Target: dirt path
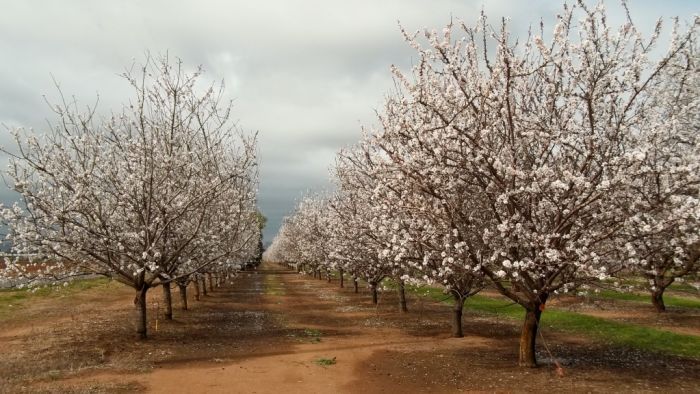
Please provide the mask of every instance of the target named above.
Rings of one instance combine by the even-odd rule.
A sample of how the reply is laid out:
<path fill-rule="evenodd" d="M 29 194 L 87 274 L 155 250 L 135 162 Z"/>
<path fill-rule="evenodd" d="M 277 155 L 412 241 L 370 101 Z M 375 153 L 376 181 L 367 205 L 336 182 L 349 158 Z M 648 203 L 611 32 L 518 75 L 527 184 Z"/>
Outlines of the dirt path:
<path fill-rule="evenodd" d="M 355 295 L 351 288 L 339 289 L 338 283 L 315 280 L 269 264 L 258 271 L 244 272 L 231 284 L 212 292 L 200 302 L 191 302 L 191 311 L 177 312 L 174 322 L 160 322 L 160 329 L 146 342 L 122 340 L 131 330 L 123 322 L 132 311 L 126 306 L 114 311 L 114 295 L 108 297 L 107 312 L 93 309 L 84 311 L 77 321 L 59 322 L 52 326 L 32 324 L 32 337 L 24 335 L 22 326 L 14 326 L 11 338 L 0 338 L 0 342 L 14 358 L 0 360 L 0 379 L 4 369 L 28 377 L 6 380 L 13 384 L 7 392 L 115 392 L 138 391 L 178 393 L 453 393 L 469 391 L 575 391 L 610 392 L 679 391 L 696 392 L 700 384 L 700 362 L 615 348 L 561 335 L 548 334 L 547 339 L 551 350 L 564 365 L 565 377 L 558 377 L 542 353 L 543 367 L 533 370 L 516 368 L 518 327 L 515 323 L 469 314 L 465 318 L 465 338 L 449 338 L 449 311 L 446 306 L 421 299 L 410 299 L 410 314 L 399 314 L 394 293 L 383 293 L 378 307 L 371 305 L 366 289 Z M 53 369 L 60 373 L 31 375 L 24 365 L 32 362 L 43 365 L 42 370 Z M 47 361 L 56 357 L 67 357 L 81 366 L 61 367 Z M 98 327 L 87 323 L 107 318 Z M 132 297 L 126 290 L 121 298 Z M 47 336 L 54 339 L 36 341 Z"/>
<path fill-rule="evenodd" d="M 435 392 L 439 387 L 429 384 L 419 388 L 393 380 L 391 372 L 372 375 L 358 373 L 362 368 L 377 369 L 376 363 L 382 363 L 377 352 L 434 351 L 450 344 L 455 340 L 437 341 L 431 337 L 404 336 L 398 328 L 383 327 L 373 307 L 352 305 L 350 297 L 332 288 L 322 281 L 313 281 L 288 271 L 260 271 L 246 274 L 248 286 L 265 293 L 254 297 L 255 312 L 273 314 L 296 334 L 288 335 L 294 344 L 281 351 L 265 352 L 256 357 L 238 361 L 226 365 L 204 366 L 189 364 L 169 369 L 160 369 L 149 375 L 142 383 L 155 392 L 187 392 L 193 381 L 202 382 L 195 385 L 208 392 L 278 393 L 283 387 L 285 393 L 380 392 Z M 469 338 L 460 342 L 468 346 L 487 346 L 489 341 L 483 338 Z M 319 365 L 322 359 L 336 361 L 330 365 Z M 401 373 L 393 372 L 398 379 Z"/>

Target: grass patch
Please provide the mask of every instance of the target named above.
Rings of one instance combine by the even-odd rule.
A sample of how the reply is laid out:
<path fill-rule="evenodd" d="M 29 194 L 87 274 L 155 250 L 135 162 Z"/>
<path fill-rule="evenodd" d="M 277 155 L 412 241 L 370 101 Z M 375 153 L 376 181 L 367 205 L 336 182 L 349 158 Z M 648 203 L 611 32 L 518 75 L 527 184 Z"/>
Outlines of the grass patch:
<path fill-rule="evenodd" d="M 320 358 L 314 361 L 314 363 L 320 366 L 326 367 L 327 366 L 335 365 L 336 363 L 336 357 L 334 357 L 330 359 L 328 358 Z"/>
<path fill-rule="evenodd" d="M 548 309 L 542 314 L 541 325 L 552 329 L 580 334 L 608 343 L 662 353 L 695 358 L 700 358 L 700 338 L 696 336 L 679 334 L 668 331 L 619 322 L 572 312 L 553 309 Z M 507 300 L 476 295 L 469 298 L 465 304 L 465 309 L 477 312 L 522 321 L 525 313 L 522 307 Z M 410 290 L 442 302 L 453 303 L 440 289 L 429 287 L 423 287 Z"/>
<path fill-rule="evenodd" d="M 318 329 L 305 328 L 300 332 L 296 331 L 289 334 L 288 333 L 288 337 L 297 338 L 297 341 L 302 342 L 318 343 L 321 342 L 322 333 Z"/>
<path fill-rule="evenodd" d="M 265 280 L 265 295 L 279 296 L 283 296 L 286 294 L 283 283 L 277 275 L 266 275 Z"/>
<path fill-rule="evenodd" d="M 0 320 L 8 317 L 15 311 L 20 310 L 28 302 L 39 299 L 64 297 L 79 293 L 94 288 L 108 286 L 112 281 L 108 278 L 95 278 L 93 279 L 86 279 L 69 282 L 65 285 L 46 286 L 33 289 L 0 289 Z"/>
<path fill-rule="evenodd" d="M 590 294 L 591 297 L 601 299 L 608 299 L 626 301 L 645 303 L 651 305 L 651 295 L 642 294 L 631 292 L 619 292 L 611 290 L 602 290 L 602 291 Z M 664 295 L 664 302 L 667 306 L 689 308 L 700 308 L 700 299 L 695 299 L 687 297 Z"/>
<path fill-rule="evenodd" d="M 694 293 L 698 293 L 699 289 L 696 287 L 690 284 L 690 282 L 695 282 L 693 283 L 697 285 L 698 281 L 697 279 L 695 280 L 686 280 L 682 282 L 677 281 L 671 284 L 668 288 L 670 290 L 680 291 Z"/>
<path fill-rule="evenodd" d="M 57 380 L 61 378 L 62 376 L 62 372 L 58 370 L 52 370 L 48 372 L 47 375 L 50 380 Z"/>
<path fill-rule="evenodd" d="M 308 328 L 303 330 L 303 334 L 305 338 L 306 338 L 312 343 L 317 343 L 321 342 L 321 335 L 322 335 L 320 331 L 316 329 L 308 329 Z"/>

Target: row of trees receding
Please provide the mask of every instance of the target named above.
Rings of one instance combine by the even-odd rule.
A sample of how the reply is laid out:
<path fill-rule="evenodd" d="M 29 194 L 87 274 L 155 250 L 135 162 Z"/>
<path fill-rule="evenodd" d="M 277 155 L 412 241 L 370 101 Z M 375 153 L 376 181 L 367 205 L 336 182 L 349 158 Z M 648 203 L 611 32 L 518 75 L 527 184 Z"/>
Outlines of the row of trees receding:
<path fill-rule="evenodd" d="M 113 111 L 110 116 L 98 116 L 94 107 L 82 111 L 75 101 L 65 99 L 54 108 L 59 120 L 53 129 L 41 136 L 26 130 L 15 130 L 16 149 L 4 150 L 11 158 L 8 174 L 10 186 L 21 195 L 21 202 L 2 210 L 2 217 L 9 230 L 8 238 L 17 254 L 33 256 L 29 262 L 23 259 L 8 260 L 0 275 L 19 284 L 52 282 L 93 274 L 108 276 L 133 288 L 138 312 L 137 333 L 146 338 L 146 296 L 149 289 L 163 285 L 166 313 L 172 315 L 170 285 L 176 283 L 186 301 L 187 283 L 196 282 L 197 288 L 206 275 L 211 283 L 232 274 L 261 253 L 260 242 L 262 221 L 256 207 L 257 173 L 256 138 L 240 131 L 231 119 L 231 103 L 223 98 L 223 85 L 200 86 L 201 68 L 188 73 L 180 61 L 148 57 L 144 64 L 127 71 L 123 76 L 133 89 L 134 95 L 121 109 Z"/>
<path fill-rule="evenodd" d="M 519 41 L 510 36 L 507 21 L 492 29 L 483 15 L 475 26 L 449 24 L 444 30 L 404 35 L 418 57 L 410 73 L 393 68 L 396 89 L 389 93 L 379 117 L 380 127 L 366 132 L 358 145 L 338 153 L 334 178 L 336 190 L 329 195 L 305 198 L 286 221 L 267 253 L 268 260 L 293 263 L 307 271 L 338 271 L 367 281 L 373 293 L 384 278 L 392 278 L 402 294 L 405 282 L 440 285 L 454 298 L 454 336 L 461 336 L 462 308 L 468 298 L 488 285 L 524 308 L 525 316 L 520 342 L 519 365 L 536 366 L 535 345 L 539 320 L 550 297 L 603 281 L 612 286 L 616 275 L 644 276 L 658 310 L 664 311 L 662 293 L 675 280 L 698 272 L 700 204 L 700 97 L 697 17 L 686 26 L 675 20 L 669 41 L 660 45 L 661 21 L 646 39 L 628 17 L 621 26 L 612 27 L 601 4 L 592 9 L 580 1 L 576 7 L 565 7 L 551 33 L 543 28 Z"/>

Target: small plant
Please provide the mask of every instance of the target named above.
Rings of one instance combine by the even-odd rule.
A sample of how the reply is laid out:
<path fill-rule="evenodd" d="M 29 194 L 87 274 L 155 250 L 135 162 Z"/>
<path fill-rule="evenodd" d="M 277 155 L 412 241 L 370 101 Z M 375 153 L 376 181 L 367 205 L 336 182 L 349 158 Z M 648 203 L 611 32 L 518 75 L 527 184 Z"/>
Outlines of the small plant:
<path fill-rule="evenodd" d="M 320 358 L 314 361 L 314 363 L 320 366 L 322 366 L 324 367 L 336 364 L 336 357 L 331 358 L 333 359 L 324 358 Z"/>
<path fill-rule="evenodd" d="M 321 341 L 321 333 L 319 330 L 315 329 L 308 329 L 308 328 L 303 331 L 304 336 L 308 338 L 310 342 L 315 343 L 317 343 Z"/>
<path fill-rule="evenodd" d="M 268 275 L 265 280 L 265 294 L 273 296 L 284 296 L 286 293 L 284 287 L 284 285 L 277 276 L 272 275 Z"/>
<path fill-rule="evenodd" d="M 60 379 L 62 375 L 61 371 L 57 370 L 52 370 L 48 372 L 48 376 L 50 380 L 56 380 Z"/>

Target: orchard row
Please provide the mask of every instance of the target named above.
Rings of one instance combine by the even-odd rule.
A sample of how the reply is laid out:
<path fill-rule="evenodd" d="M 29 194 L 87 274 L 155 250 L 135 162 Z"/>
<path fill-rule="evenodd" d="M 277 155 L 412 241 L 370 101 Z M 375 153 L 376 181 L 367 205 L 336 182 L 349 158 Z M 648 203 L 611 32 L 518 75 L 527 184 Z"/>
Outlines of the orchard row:
<path fill-rule="evenodd" d="M 619 26 L 610 26 L 602 4 L 590 9 L 583 3 L 563 9 L 553 30 L 543 29 L 515 42 L 506 21 L 493 29 L 484 15 L 475 26 L 450 24 L 443 30 L 403 35 L 416 52 L 415 66 L 408 72 L 393 69 L 396 89 L 388 94 L 376 128 L 365 132 L 359 144 L 339 152 L 333 172 L 334 192 L 304 198 L 284 224 L 264 258 L 295 265 L 307 272 L 337 271 L 366 281 L 374 293 L 383 278 L 392 278 L 402 292 L 405 283 L 438 285 L 454 297 L 454 336 L 461 336 L 462 308 L 468 298 L 488 286 L 523 307 L 525 318 L 520 341 L 519 364 L 534 367 L 538 323 L 548 300 L 558 294 L 596 285 L 621 286 L 618 277 L 642 277 L 659 311 L 664 311 L 663 291 L 675 281 L 698 272 L 700 249 L 700 61 L 697 38 L 698 18 L 684 27 L 676 20 L 668 41 L 661 39 L 661 21 L 646 38 L 629 19 Z"/>
<path fill-rule="evenodd" d="M 231 103 L 223 100 L 223 87 L 197 85 L 201 71 L 185 72 L 180 61 L 148 58 L 144 65 L 135 67 L 123 76 L 133 89 L 134 95 L 128 103 L 108 117 L 98 117 L 93 107 L 83 111 L 74 101 L 64 100 L 54 108 L 59 121 L 54 129 L 42 136 L 26 130 L 15 130 L 16 149 L 4 151 L 11 156 L 8 177 L 14 190 L 20 194 L 22 201 L 1 211 L 15 255 L 31 257 L 7 259 L 0 278 L 19 286 L 52 283 L 95 274 L 110 277 L 133 288 L 138 312 L 137 333 L 146 338 L 146 296 L 149 289 L 162 285 L 168 310 L 172 311 L 170 289 L 173 282 L 185 293 L 188 283 L 195 281 L 198 289 L 206 274 L 210 282 L 233 274 L 244 265 L 259 262 L 262 251 L 261 232 L 264 221 L 256 206 L 257 178 L 256 140 L 237 129 L 230 119 Z"/>

